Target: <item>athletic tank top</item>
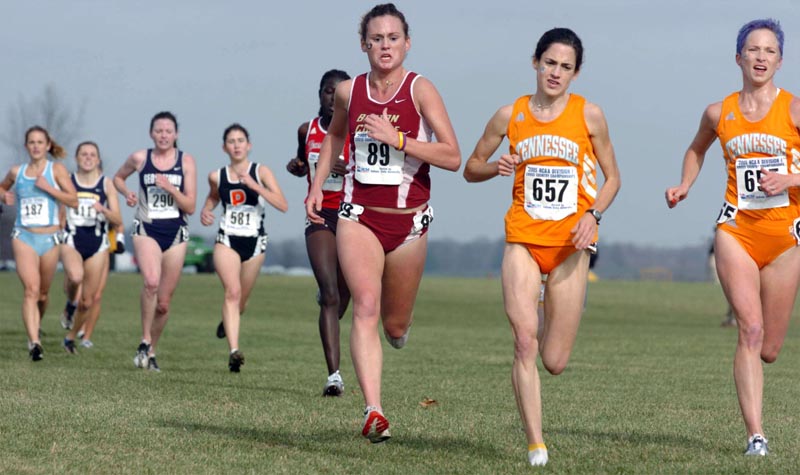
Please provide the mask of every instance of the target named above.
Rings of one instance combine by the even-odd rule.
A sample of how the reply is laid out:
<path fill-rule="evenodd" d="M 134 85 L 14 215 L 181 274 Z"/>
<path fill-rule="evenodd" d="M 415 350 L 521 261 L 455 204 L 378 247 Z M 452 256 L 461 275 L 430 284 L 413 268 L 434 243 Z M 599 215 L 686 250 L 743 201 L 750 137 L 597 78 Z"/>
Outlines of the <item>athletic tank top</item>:
<path fill-rule="evenodd" d="M 254 237 L 265 234 L 264 221 L 266 201 L 255 191 L 242 184 L 239 180 L 231 182 L 228 175 L 228 167 L 218 169 L 218 190 L 223 211 L 220 223 L 220 231 L 230 236 Z M 258 172 L 259 165 L 251 163 L 248 173 L 257 183 L 261 184 Z"/>
<path fill-rule="evenodd" d="M 309 191 L 316 174 L 316 169 L 323 140 L 327 134 L 327 130 L 323 128 L 320 117 L 310 120 L 305 142 L 305 149 L 306 157 L 310 172 L 306 175 L 309 186 Z M 323 198 L 322 208 L 338 209 L 343 193 L 343 183 L 344 177 L 335 173 L 331 173 L 322 186 Z M 338 157 L 347 163 L 349 155 L 349 138 L 345 143 L 342 154 Z"/>
<path fill-rule="evenodd" d="M 593 204 L 597 194 L 596 159 L 584 115 L 585 98 L 571 93 L 567 105 L 559 117 L 549 122 L 541 122 L 534 117 L 529 108 L 530 95 L 518 98 L 514 103 L 507 131 L 510 153 L 519 155 L 522 161 L 516 168 L 512 196 L 512 204 L 505 217 L 506 241 L 548 246 L 565 246 L 572 245 L 570 232 L 584 214 Z"/>
<path fill-rule="evenodd" d="M 58 202 L 54 197 L 35 186 L 37 177 L 32 178 L 24 176 L 29 164 L 20 165 L 15 181 L 14 189 L 16 194 L 16 209 L 17 213 L 15 226 L 28 228 L 45 227 L 59 224 L 58 215 Z M 47 160 L 43 175 L 51 186 L 60 189 L 54 178 L 52 161 Z"/>
<path fill-rule="evenodd" d="M 107 206 L 107 196 L 105 190 L 105 177 L 101 175 L 94 184 L 87 186 L 82 185 L 78 180 L 76 174 L 72 173 L 70 177 L 77 192 L 78 202 L 78 208 L 67 208 L 67 229 L 70 233 L 74 233 L 78 227 L 85 228 L 94 228 L 95 234 L 99 236 L 106 232 L 107 226 L 105 216 L 95 210 L 94 204 L 99 203 L 104 206 Z"/>
<path fill-rule="evenodd" d="M 139 174 L 139 187 L 138 207 L 136 213 L 136 219 L 143 222 L 151 223 L 156 220 L 160 222 L 171 221 L 179 225 L 187 224 L 186 216 L 180 209 L 173 196 L 155 185 L 156 174 L 164 174 L 170 182 L 182 192 L 184 191 L 183 180 L 183 167 L 182 162 L 183 152 L 175 149 L 176 157 L 175 163 L 169 170 L 159 170 L 152 162 L 152 149 L 148 149 L 145 163 Z"/>
<path fill-rule="evenodd" d="M 372 99 L 369 90 L 368 74 L 359 75 L 352 81 L 348 111 L 348 117 L 351 158 L 345 178 L 344 201 L 367 206 L 404 209 L 417 207 L 427 202 L 430 196 L 429 164 L 403 152 L 395 150 L 393 146 L 371 139 L 366 132 L 363 122 L 368 114 L 382 114 L 384 109 L 388 109 L 390 120 L 397 130 L 405 133 L 407 137 L 430 143 L 433 132 L 417 110 L 413 98 L 413 86 L 419 75 L 408 71 L 395 95 L 385 102 L 378 102 Z"/>
<path fill-rule="evenodd" d="M 753 123 L 744 118 L 739 107 L 739 91 L 723 99 L 720 118 L 716 131 L 721 145 L 728 175 L 723 208 L 718 217 L 718 224 L 730 220 L 759 221 L 762 226 L 770 227 L 768 222 L 773 221 L 780 228 L 775 232 L 786 233 L 783 224 L 800 216 L 800 188 L 792 187 L 778 195 L 768 197 L 760 188 L 758 183 L 762 168 L 781 173 L 800 173 L 800 134 L 793 123 L 790 113 L 790 106 L 793 96 L 786 91 L 780 90 L 765 118 Z"/>

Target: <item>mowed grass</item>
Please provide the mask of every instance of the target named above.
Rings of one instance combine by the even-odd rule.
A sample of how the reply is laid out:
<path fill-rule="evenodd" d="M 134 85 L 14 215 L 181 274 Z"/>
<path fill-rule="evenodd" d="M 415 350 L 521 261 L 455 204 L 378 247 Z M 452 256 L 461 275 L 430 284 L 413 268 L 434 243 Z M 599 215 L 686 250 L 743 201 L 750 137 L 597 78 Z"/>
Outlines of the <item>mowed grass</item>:
<path fill-rule="evenodd" d="M 28 358 L 19 310 L 21 287 L 14 273 L 0 273 L 3 301 L 0 332 L 0 473 L 531 473 L 797 473 L 800 468 L 800 424 L 800 340 L 796 326 L 791 328 L 780 361 L 766 368 L 764 419 L 772 455 L 764 459 L 744 458 L 745 433 L 736 400 L 731 368 L 737 331 L 718 327 L 726 307 L 720 289 L 710 284 L 605 281 L 591 284 L 588 306 L 569 367 L 560 377 L 542 373 L 545 436 L 551 459 L 547 467 L 536 470 L 527 465 L 526 444 L 511 390 L 512 339 L 503 311 L 499 280 L 425 278 L 417 301 L 415 321 L 408 346 L 398 352 L 384 343 L 383 403 L 394 437 L 385 444 L 371 445 L 359 436 L 363 405 L 348 352 L 349 313 L 342 322 L 342 369 L 347 395 L 336 400 L 319 396 L 327 374 L 318 335 L 313 279 L 261 276 L 243 321 L 241 347 L 247 359 L 240 375 L 227 370 L 227 344 L 214 337 L 223 292 L 215 275 L 184 275 L 175 297 L 171 317 L 159 348 L 160 375 L 133 368 L 132 360 L 140 335 L 138 294 L 141 284 L 139 275 L 111 274 L 93 349 L 70 357 L 59 347 L 63 333 L 57 320 L 64 301 L 58 274 L 44 325 L 45 360 L 34 364 Z"/>

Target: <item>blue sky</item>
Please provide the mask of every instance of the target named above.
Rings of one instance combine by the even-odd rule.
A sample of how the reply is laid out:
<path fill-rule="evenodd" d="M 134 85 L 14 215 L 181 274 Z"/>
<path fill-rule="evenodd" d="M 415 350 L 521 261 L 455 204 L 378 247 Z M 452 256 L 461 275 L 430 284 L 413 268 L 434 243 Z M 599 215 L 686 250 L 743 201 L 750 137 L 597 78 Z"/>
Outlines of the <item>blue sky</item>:
<path fill-rule="evenodd" d="M 271 166 L 290 203 L 288 214 L 269 211 L 267 230 L 276 241 L 303 237 L 305 181 L 285 173 L 284 163 L 295 154 L 297 125 L 313 117 L 318 109 L 317 90 L 320 75 L 329 68 L 344 69 L 354 76 L 369 67 L 359 47 L 357 31 L 360 18 L 374 3 L 367 2 L 145 1 L 40 0 L 36 2 L 5 2 L 1 8 L 5 26 L 0 31 L 0 91 L 1 130 L 6 134 L 8 118 L 21 99 L 33 100 L 51 83 L 74 109 L 86 106 L 80 138 L 99 142 L 107 171 L 112 174 L 132 151 L 149 146 L 149 117 L 161 110 L 172 110 L 180 119 L 180 146 L 197 158 L 199 173 L 198 208 L 207 193 L 207 173 L 227 162 L 221 147 L 222 130 L 233 121 L 249 127 L 253 144 L 252 160 Z M 800 2 L 796 0 L 750 2 L 729 0 L 650 2 L 625 0 L 560 2 L 557 7 L 543 9 L 542 2 L 515 0 L 503 2 L 409 1 L 395 3 L 408 16 L 413 44 L 405 66 L 430 78 L 444 97 L 465 161 L 494 111 L 536 87 L 529 59 L 539 35 L 553 26 L 573 28 L 584 41 L 585 64 L 571 91 L 584 95 L 605 110 L 622 175 L 623 188 L 602 222 L 601 241 L 672 247 L 706 242 L 723 197 L 724 175 L 719 144 L 712 145 L 705 166 L 687 201 L 669 211 L 663 201 L 664 188 L 678 183 L 683 154 L 697 128 L 703 108 L 741 87 L 741 74 L 734 62 L 736 33 L 742 24 L 760 16 L 780 19 L 786 32 L 785 61 L 775 83 L 794 92 L 800 91 Z M 497 238 L 503 236 L 503 216 L 509 204 L 511 180 L 498 178 L 481 184 L 467 184 L 460 174 L 438 170 L 433 172 L 432 203 L 437 212 L 431 239 Z M 5 147 L 0 164 L 5 169 L 26 158 Z M 190 221 L 193 232 L 213 235 L 194 215 Z M 128 223 L 133 213 L 126 208 L 124 215 Z"/>

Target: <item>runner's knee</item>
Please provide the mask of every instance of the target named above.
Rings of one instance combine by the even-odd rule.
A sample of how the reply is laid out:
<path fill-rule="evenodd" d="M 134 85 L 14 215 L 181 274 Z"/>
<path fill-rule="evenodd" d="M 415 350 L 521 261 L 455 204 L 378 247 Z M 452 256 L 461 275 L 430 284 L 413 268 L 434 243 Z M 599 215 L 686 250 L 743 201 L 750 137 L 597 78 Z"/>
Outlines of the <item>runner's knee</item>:
<path fill-rule="evenodd" d="M 167 314 L 168 314 L 170 306 L 170 300 L 160 300 L 157 302 L 156 309 L 156 317 L 162 317 Z"/>
<path fill-rule="evenodd" d="M 338 309 L 340 304 L 340 297 L 337 288 L 324 288 L 320 290 L 320 297 L 319 302 L 320 306 L 325 307 L 332 307 Z"/>
<path fill-rule="evenodd" d="M 522 333 L 518 333 L 515 338 L 514 347 L 515 359 L 523 361 L 535 361 L 539 351 L 537 338 L 535 334 Z"/>
<path fill-rule="evenodd" d="M 763 345 L 761 352 L 761 358 L 763 362 L 768 364 L 773 363 L 777 360 L 780 350 L 780 346 L 774 345 Z"/>
<path fill-rule="evenodd" d="M 241 291 L 241 287 L 237 286 L 231 286 L 225 289 L 224 298 L 227 302 L 235 302 L 239 305 L 241 305 L 241 297 L 242 293 Z"/>
<path fill-rule="evenodd" d="M 763 325 L 759 323 L 752 323 L 740 322 L 739 331 L 739 339 L 740 343 L 749 349 L 760 348 L 763 342 Z"/>
<path fill-rule="evenodd" d="M 553 356 L 545 354 L 542 354 L 542 362 L 544 367 L 550 374 L 555 375 L 560 375 L 566 368 L 568 361 L 568 356 L 557 355 Z"/>

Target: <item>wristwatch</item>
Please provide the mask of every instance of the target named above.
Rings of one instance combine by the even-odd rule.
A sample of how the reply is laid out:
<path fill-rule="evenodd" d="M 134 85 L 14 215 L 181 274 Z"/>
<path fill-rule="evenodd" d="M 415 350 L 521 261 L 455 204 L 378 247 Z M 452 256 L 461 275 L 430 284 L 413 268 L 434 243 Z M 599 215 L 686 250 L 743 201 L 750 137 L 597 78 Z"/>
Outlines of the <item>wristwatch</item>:
<path fill-rule="evenodd" d="M 591 214 L 594 218 L 595 219 L 597 224 L 599 224 L 602 218 L 602 213 L 599 211 L 595 209 L 588 209 L 586 212 Z"/>

